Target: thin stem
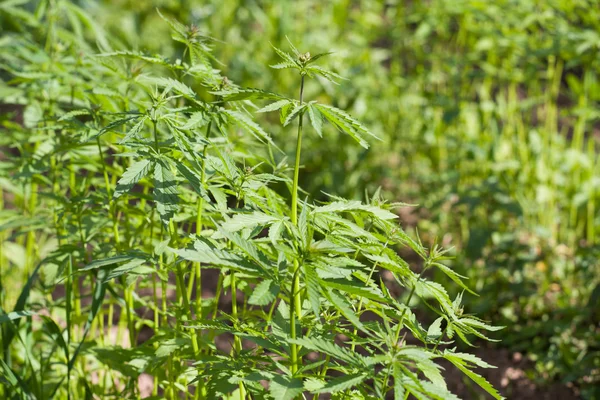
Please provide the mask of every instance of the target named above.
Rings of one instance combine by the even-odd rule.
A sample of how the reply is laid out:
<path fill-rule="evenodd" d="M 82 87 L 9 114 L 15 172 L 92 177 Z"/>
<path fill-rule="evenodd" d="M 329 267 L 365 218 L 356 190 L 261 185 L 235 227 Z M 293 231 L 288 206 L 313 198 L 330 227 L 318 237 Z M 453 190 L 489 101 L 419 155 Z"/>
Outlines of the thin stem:
<path fill-rule="evenodd" d="M 290 320 L 291 338 L 295 340 L 297 336 L 296 327 L 296 315 L 301 318 L 301 312 L 300 283 L 300 279 L 299 274 L 301 266 L 297 258 L 294 261 L 294 273 L 292 287 L 291 300 L 294 304 L 290 308 Z M 303 118 L 303 114 L 300 112 L 297 137 L 296 152 L 293 184 L 292 191 L 291 220 L 293 224 L 297 225 L 298 221 L 298 212 L 297 208 L 298 198 L 298 186 L 300 163 L 302 136 Z M 292 342 L 291 347 L 291 371 L 294 375 L 298 370 L 299 366 L 302 362 L 298 355 L 298 346 Z M 303 104 L 304 74 L 301 78 L 300 97 L 300 104 Z"/>

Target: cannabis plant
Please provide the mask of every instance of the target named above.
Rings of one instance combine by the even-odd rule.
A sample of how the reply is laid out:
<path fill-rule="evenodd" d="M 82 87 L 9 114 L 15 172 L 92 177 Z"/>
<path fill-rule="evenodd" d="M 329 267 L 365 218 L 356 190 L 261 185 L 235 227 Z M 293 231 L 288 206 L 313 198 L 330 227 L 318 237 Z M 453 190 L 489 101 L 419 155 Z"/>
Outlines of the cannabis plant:
<path fill-rule="evenodd" d="M 7 161 L 1 175 L 10 205 L 2 212 L 2 235 L 25 257 L 0 256 L 18 267 L 23 289 L 15 296 L 3 280 L 2 322 L 2 392 L 6 398 L 139 398 L 141 376 L 151 379 L 150 393 L 157 398 L 316 399 L 322 394 L 335 398 L 370 399 L 386 398 L 457 399 L 447 388 L 439 361 L 447 360 L 496 399 L 503 398 L 473 367 L 492 367 L 472 354 L 456 351 L 455 340 L 470 344 L 473 337 L 490 340 L 483 332 L 498 329 L 463 311 L 462 293 L 452 300 L 443 286 L 429 279 L 429 270 L 441 270 L 465 292 L 472 292 L 445 262 L 447 251 L 436 245 L 426 249 L 418 237 L 406 235 L 394 210 L 407 205 L 385 201 L 378 190 L 361 202 L 327 194 L 328 202 L 315 202 L 300 187 L 303 136 L 316 134 L 325 141 L 333 129 L 348 135 L 364 148 L 375 135 L 342 109 L 304 98 L 305 86 L 314 77 L 334 82 L 344 79 L 318 64 L 331 54 L 300 53 L 290 42 L 291 54 L 273 46 L 281 61 L 271 67 L 297 72 L 298 98 L 236 85 L 214 67 L 219 65 L 212 53 L 213 39 L 194 26 L 186 26 L 158 13 L 170 27 L 178 51 L 175 59 L 126 49 L 95 25 L 84 10 L 68 2 L 41 2 L 34 13 L 9 4 L 2 11 L 22 19 L 31 29 L 10 31 L 0 50 L 4 92 L 19 111 L 2 120 Z M 278 112 L 282 129 L 272 136 L 255 121 L 252 115 Z M 418 300 L 438 316 L 425 326 L 413 311 Z M 296 136 L 292 167 L 277 142 Z"/>

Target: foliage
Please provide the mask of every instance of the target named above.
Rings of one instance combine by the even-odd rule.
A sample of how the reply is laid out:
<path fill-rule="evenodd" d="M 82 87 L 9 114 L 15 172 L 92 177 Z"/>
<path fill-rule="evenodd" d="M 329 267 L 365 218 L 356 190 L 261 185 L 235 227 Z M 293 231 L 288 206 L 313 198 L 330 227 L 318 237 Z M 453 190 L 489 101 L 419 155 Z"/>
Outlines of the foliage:
<path fill-rule="evenodd" d="M 345 110 L 320 100 L 304 101 L 306 79 L 341 82 L 341 76 L 318 65 L 327 54 L 299 53 L 290 42 L 292 54 L 274 47 L 281 60 L 272 66 L 296 70 L 299 100 L 269 91 L 238 86 L 221 74 L 213 48 L 224 46 L 194 26 L 185 26 L 165 13 L 157 12 L 177 44 L 168 57 L 134 50 L 95 23 L 86 9 L 68 1 L 10 2 L 0 5 L 3 36 L 0 43 L 3 103 L 12 110 L 2 117 L 1 225 L 2 329 L 2 394 L 7 398 L 127 398 L 139 396 L 138 379 L 143 374 L 153 377 L 153 396 L 171 398 L 264 398 L 289 399 L 330 393 L 334 398 L 384 398 L 388 393 L 400 398 L 457 399 L 447 388 L 439 361 L 446 360 L 496 399 L 503 398 L 474 368 L 492 366 L 455 346 L 457 341 L 490 340 L 486 332 L 500 329 L 463 312 L 462 293 L 451 297 L 444 286 L 429 278 L 430 271 L 439 270 L 465 291 L 463 277 L 446 265 L 448 252 L 437 245 L 427 246 L 403 230 L 394 211 L 405 204 L 385 202 L 379 189 L 362 202 L 332 195 L 314 201 L 300 186 L 303 136 L 317 138 L 335 130 L 366 148 L 375 135 Z M 280 128 L 264 127 L 255 121 L 251 112 L 279 113 Z M 429 325 L 413 312 L 417 297 L 439 317 Z M 297 127 L 294 166 L 287 165 L 285 137 L 292 136 L 288 127 Z M 218 278 L 213 297 L 204 297 L 207 276 L 216 269 Z M 410 263 L 397 252 L 410 253 Z"/>

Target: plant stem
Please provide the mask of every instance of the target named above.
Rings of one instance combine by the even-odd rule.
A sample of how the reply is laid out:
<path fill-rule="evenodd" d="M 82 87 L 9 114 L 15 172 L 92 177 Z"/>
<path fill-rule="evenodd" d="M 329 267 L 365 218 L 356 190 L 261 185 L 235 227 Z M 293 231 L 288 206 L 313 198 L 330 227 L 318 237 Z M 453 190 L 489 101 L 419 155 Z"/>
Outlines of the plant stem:
<path fill-rule="evenodd" d="M 298 212 L 297 208 L 298 198 L 298 186 L 300 163 L 302 137 L 303 115 L 301 112 L 299 116 L 296 150 L 293 185 L 292 189 L 291 220 L 293 224 L 298 225 Z M 296 327 L 296 315 L 301 318 L 301 299 L 299 295 L 300 283 L 299 271 L 301 266 L 297 257 L 294 261 L 294 273 L 292 287 L 291 297 L 290 301 L 293 303 L 290 308 L 290 320 L 291 338 L 295 340 L 297 336 Z M 291 347 L 291 371 L 294 375 L 298 370 L 301 360 L 298 356 L 298 346 L 292 342 Z M 303 104 L 304 74 L 301 78 L 300 97 L 300 104 Z"/>

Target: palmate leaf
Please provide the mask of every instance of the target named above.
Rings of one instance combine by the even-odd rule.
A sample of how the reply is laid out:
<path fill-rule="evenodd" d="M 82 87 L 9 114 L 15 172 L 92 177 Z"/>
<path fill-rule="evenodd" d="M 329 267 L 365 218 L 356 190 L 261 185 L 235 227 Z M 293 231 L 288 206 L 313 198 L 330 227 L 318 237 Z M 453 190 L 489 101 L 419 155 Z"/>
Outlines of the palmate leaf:
<path fill-rule="evenodd" d="M 136 162 L 129 167 L 122 176 L 117 183 L 117 186 L 113 194 L 113 196 L 115 199 L 128 192 L 132 189 L 135 184 L 145 177 L 154 164 L 152 160 L 147 159 L 143 159 Z"/>
<path fill-rule="evenodd" d="M 268 134 L 255 122 L 246 115 L 242 113 L 237 111 L 224 109 L 220 109 L 221 113 L 225 114 L 231 122 L 236 124 L 245 130 L 250 133 L 260 141 L 263 142 L 272 143 L 272 140 Z"/>
<path fill-rule="evenodd" d="M 331 71 L 325 69 L 319 66 L 313 65 L 315 66 L 306 67 L 306 70 L 310 73 L 322 76 L 323 77 L 329 81 L 335 84 L 339 84 L 336 80 L 336 79 L 340 80 L 344 80 L 347 79 L 338 74 Z M 312 56 L 311 59 L 312 61 Z"/>
<path fill-rule="evenodd" d="M 275 51 L 278 56 L 284 60 L 283 64 L 288 65 L 285 67 L 280 67 L 283 68 L 300 68 L 300 66 L 293 56 L 286 52 L 272 45 L 272 47 Z M 276 68 L 278 67 L 273 67 Z"/>
<path fill-rule="evenodd" d="M 494 398 L 498 400 L 504 399 L 496 389 L 483 377 L 470 370 L 466 361 L 470 361 L 481 367 L 488 368 L 493 367 L 474 356 L 470 355 L 466 357 L 461 353 L 451 353 L 446 350 L 442 356 L 454 365 L 477 384 Z"/>
<path fill-rule="evenodd" d="M 297 378 L 292 378 L 287 376 L 283 376 L 279 375 L 272 379 L 269 385 L 269 392 L 271 396 L 274 400 L 290 400 L 294 399 L 302 393 L 304 389 L 303 384 L 301 380 Z"/>
<path fill-rule="evenodd" d="M 180 94 L 187 98 L 195 98 L 196 96 L 194 90 L 189 87 L 182 82 L 171 78 L 159 77 L 143 76 L 137 79 L 142 83 L 154 85 L 163 88 L 168 91 L 172 91 L 178 94 Z"/>
<path fill-rule="evenodd" d="M 335 107 L 321 104 L 314 104 L 314 107 L 317 108 L 326 119 L 340 130 L 354 138 L 363 148 L 368 148 L 368 144 L 362 135 L 368 135 L 379 140 L 381 140 L 368 130 L 359 122 L 351 117 L 349 114 Z"/>

